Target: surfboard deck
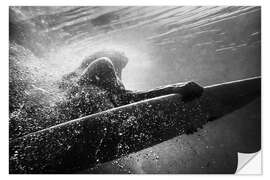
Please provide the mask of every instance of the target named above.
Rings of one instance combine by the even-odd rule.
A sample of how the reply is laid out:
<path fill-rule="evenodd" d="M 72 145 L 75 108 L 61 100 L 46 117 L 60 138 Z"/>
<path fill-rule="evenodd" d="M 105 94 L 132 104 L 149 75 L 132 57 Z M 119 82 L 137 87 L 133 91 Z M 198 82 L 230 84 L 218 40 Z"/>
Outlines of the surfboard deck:
<path fill-rule="evenodd" d="M 260 78 L 253 78 L 244 80 L 205 87 L 204 92 L 201 97 L 187 102 L 183 102 L 180 95 L 174 94 L 159 97 L 143 101 L 112 109 L 58 125 L 21 137 L 10 142 L 10 173 L 72 173 L 86 168 L 93 167 L 97 164 L 109 161 L 152 146 L 185 133 L 192 133 L 205 124 L 210 121 L 223 116 L 245 105 L 260 95 Z"/>

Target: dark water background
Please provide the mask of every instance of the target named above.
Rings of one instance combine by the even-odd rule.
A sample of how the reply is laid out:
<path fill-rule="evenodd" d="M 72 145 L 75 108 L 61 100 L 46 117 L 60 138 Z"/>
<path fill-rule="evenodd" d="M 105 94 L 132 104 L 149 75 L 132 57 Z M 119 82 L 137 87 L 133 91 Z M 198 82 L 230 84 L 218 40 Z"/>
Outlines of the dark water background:
<path fill-rule="evenodd" d="M 53 94 L 57 90 L 54 83 L 64 75 L 79 66 L 83 58 L 99 50 L 106 49 L 111 49 L 124 52 L 130 60 L 123 72 L 123 81 L 127 89 L 148 89 L 173 83 L 193 80 L 203 85 L 207 85 L 245 78 L 256 76 L 261 74 L 261 14 L 260 7 L 232 7 L 220 6 L 198 7 L 192 6 L 176 7 L 165 6 L 161 7 L 10 7 L 10 83 L 15 84 L 10 91 L 14 94 L 13 107 L 23 106 L 23 101 L 19 100 L 33 88 Z M 152 169 L 162 172 L 180 172 L 176 162 L 173 168 L 168 166 L 175 157 L 173 152 L 179 152 L 179 147 L 175 146 L 175 142 L 163 146 L 151 148 L 141 154 L 132 156 L 130 161 L 122 161 L 126 166 L 117 163 L 117 168 L 113 171 L 120 172 L 119 167 L 127 168 L 125 172 L 156 172 Z M 163 149 L 163 155 L 159 157 L 160 149 Z M 150 156 L 150 160 L 146 160 L 145 156 Z M 146 164 L 146 168 L 142 168 L 142 163 Z M 110 164 L 108 169 L 112 169 Z"/>

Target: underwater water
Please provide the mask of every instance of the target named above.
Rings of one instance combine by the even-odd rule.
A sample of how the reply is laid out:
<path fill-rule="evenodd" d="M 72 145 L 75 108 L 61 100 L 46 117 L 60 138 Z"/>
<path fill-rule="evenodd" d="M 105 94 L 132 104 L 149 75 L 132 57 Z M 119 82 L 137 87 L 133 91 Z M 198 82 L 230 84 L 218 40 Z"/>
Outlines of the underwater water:
<path fill-rule="evenodd" d="M 192 80 L 199 83 L 203 86 L 218 83 L 257 76 L 261 74 L 261 12 L 260 7 L 243 7 L 209 6 L 197 7 L 193 6 L 175 7 L 166 6 L 160 7 L 141 7 L 10 7 L 10 36 L 10 88 L 10 110 L 19 109 L 23 106 L 27 106 L 25 98 L 33 98 L 37 101 L 47 101 L 43 103 L 53 103 L 61 99 L 61 94 L 57 94 L 58 90 L 55 84 L 63 75 L 72 71 L 81 64 L 83 58 L 99 50 L 110 49 L 124 52 L 129 61 L 122 74 L 123 83 L 127 89 L 136 90 L 145 90 L 164 85 Z M 161 172 L 167 172 L 164 168 L 169 158 L 164 156 L 161 164 L 157 146 L 141 154 L 135 156 L 129 160 L 121 160 L 114 165 L 118 167 L 123 166 L 123 172 L 133 172 L 137 173 L 152 172 L 154 168 Z M 51 97 L 27 96 L 33 89 L 46 92 Z M 172 142 L 170 152 L 178 151 L 179 147 L 174 146 Z M 18 112 L 10 112 L 11 116 L 18 116 Z M 167 147 L 169 150 L 170 145 L 164 145 L 158 149 Z M 177 167 L 170 172 L 178 173 Z M 142 163 L 146 164 L 146 168 L 142 168 Z M 109 166 L 111 168 L 115 162 Z"/>

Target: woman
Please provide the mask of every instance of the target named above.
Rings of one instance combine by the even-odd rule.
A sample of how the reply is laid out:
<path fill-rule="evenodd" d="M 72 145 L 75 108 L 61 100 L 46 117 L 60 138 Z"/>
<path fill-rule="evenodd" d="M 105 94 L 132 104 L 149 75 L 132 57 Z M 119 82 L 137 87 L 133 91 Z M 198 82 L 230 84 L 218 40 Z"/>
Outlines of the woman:
<path fill-rule="evenodd" d="M 147 91 L 134 91 L 126 90 L 121 80 L 122 69 L 126 66 L 128 60 L 123 53 L 112 51 L 102 51 L 94 54 L 83 61 L 81 66 L 71 73 L 65 76 L 64 75 L 62 86 L 66 89 L 68 100 L 60 105 L 65 115 L 69 114 L 68 119 L 72 119 L 95 113 L 134 102 L 159 96 L 175 93 L 181 94 L 184 101 L 200 96 L 203 91 L 203 88 L 194 82 L 183 83 L 166 86 Z"/>
<path fill-rule="evenodd" d="M 59 84 L 61 91 L 64 92 L 64 98 L 58 99 L 56 103 L 44 103 L 43 101 L 47 99 L 48 100 L 51 94 L 45 94 L 41 91 L 34 91 L 34 94 L 30 94 L 28 100 L 23 107 L 18 110 L 13 112 L 10 117 L 10 140 L 45 128 L 81 117 L 107 110 L 116 107 L 142 100 L 164 95 L 175 93 L 181 94 L 184 101 L 200 96 L 203 91 L 203 88 L 195 83 L 191 82 L 171 85 L 147 91 L 134 91 L 126 90 L 121 80 L 122 71 L 128 61 L 127 57 L 123 53 L 112 51 L 100 51 L 86 58 L 79 67 L 72 72 L 64 76 Z"/>

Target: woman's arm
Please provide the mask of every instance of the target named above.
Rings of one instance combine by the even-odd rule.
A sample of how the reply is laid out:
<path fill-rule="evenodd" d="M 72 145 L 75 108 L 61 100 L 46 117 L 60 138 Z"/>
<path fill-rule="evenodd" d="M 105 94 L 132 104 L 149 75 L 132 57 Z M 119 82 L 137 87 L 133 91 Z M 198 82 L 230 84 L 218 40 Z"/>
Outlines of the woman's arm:
<path fill-rule="evenodd" d="M 198 97 L 202 94 L 203 90 L 203 87 L 202 87 L 196 83 L 192 82 L 188 82 L 186 83 L 182 83 L 170 85 L 163 87 L 158 88 L 146 91 L 135 91 L 125 90 L 125 92 L 123 92 L 121 96 L 121 100 L 124 104 L 128 104 L 130 103 L 139 101 L 156 97 L 171 94 L 180 94 L 183 98 L 184 101 L 192 99 Z"/>

